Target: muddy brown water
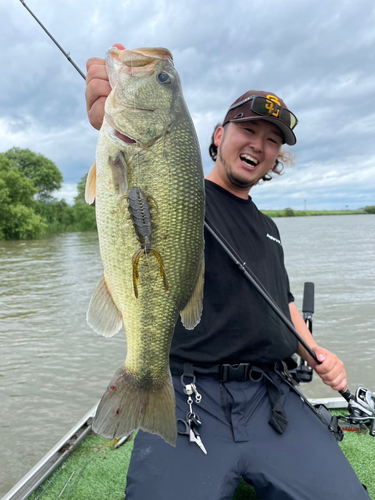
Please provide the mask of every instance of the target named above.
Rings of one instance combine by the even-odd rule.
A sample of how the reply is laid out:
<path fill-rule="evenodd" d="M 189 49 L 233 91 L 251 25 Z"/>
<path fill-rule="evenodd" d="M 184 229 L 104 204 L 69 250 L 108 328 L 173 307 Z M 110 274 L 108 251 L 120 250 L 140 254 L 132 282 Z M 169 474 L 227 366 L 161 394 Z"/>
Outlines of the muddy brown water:
<path fill-rule="evenodd" d="M 112 339 L 104 339 L 94 333 L 86 324 L 85 315 L 90 298 L 102 272 L 96 233 L 69 233 L 34 241 L 0 242 L 0 480 L 0 496 L 4 494 L 98 401 L 116 369 L 126 357 L 126 342 L 123 330 Z M 320 344 L 335 352 L 346 364 L 350 390 L 362 385 L 375 391 L 375 215 L 275 218 L 281 234 L 291 286 L 297 305 L 301 309 L 304 281 L 315 282 L 315 295 L 314 334 Z M 316 378 L 311 384 L 302 386 L 307 397 L 328 397 L 338 395 Z"/>

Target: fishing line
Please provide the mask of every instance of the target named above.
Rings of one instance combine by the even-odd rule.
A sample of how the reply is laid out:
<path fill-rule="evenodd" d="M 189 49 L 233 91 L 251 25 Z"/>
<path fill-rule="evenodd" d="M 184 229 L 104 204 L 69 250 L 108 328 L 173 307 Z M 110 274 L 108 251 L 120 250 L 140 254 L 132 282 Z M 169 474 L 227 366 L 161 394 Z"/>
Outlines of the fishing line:
<path fill-rule="evenodd" d="M 136 186 L 143 191 L 144 186 L 140 187 L 139 166 L 139 159 L 141 148 L 141 146 L 138 140 L 134 140 L 136 141 L 134 145 L 135 149 L 135 165 L 136 163 L 135 170 L 134 181 Z M 133 53 L 134 52 L 130 51 L 130 78 L 134 78 L 133 67 Z M 147 252 L 145 252 L 145 261 L 147 268 L 147 272 L 150 273 L 150 265 Z M 135 93 L 133 90 L 133 108 L 136 109 L 136 100 Z M 140 283 L 142 283 L 142 279 L 139 276 Z M 144 194 L 147 196 L 147 193 Z M 142 263 L 139 264 L 142 266 Z M 134 90 L 134 84 L 133 87 Z"/>
<path fill-rule="evenodd" d="M 72 487 L 68 492 L 66 499 L 69 498 L 76 488 L 77 485 L 82 476 L 85 469 L 89 461 L 92 459 L 93 455 L 91 455 L 85 462 L 79 473 L 74 482 L 72 485 Z"/>
<path fill-rule="evenodd" d="M 139 185 L 139 180 L 138 176 L 139 172 L 139 151 L 140 145 L 139 147 L 139 143 L 136 139 L 135 146 L 135 156 L 136 161 L 135 178 L 136 186 L 142 189 Z M 130 51 L 130 78 L 134 78 L 133 69 L 133 53 L 134 52 Z M 135 91 L 134 93 L 133 91 L 133 108 L 136 109 Z"/>
<path fill-rule="evenodd" d="M 66 482 L 63 488 L 60 493 L 57 497 L 56 500 L 59 500 L 63 494 L 68 485 L 72 478 L 75 473 L 75 471 L 73 471 L 69 478 Z"/>
<path fill-rule="evenodd" d="M 47 485 L 38 496 L 35 500 L 39 500 L 44 494 L 46 491 L 56 480 L 62 473 L 66 465 L 64 462 L 59 472 L 55 476 L 53 479 L 51 479 Z"/>

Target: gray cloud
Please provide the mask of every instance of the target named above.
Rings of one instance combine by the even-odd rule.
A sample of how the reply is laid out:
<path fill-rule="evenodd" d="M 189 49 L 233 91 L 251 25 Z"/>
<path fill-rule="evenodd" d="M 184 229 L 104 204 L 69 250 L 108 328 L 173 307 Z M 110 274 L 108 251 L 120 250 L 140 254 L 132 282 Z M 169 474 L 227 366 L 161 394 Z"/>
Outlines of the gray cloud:
<path fill-rule="evenodd" d="M 269 90 L 280 95 L 300 119 L 296 131 L 299 143 L 292 149 L 296 156 L 296 166 L 278 179 L 254 189 L 254 198 L 262 208 L 300 207 L 306 198 L 323 208 L 341 208 L 346 205 L 359 206 L 374 204 L 375 115 L 373 104 L 375 93 L 375 9 L 372 0 L 322 2 L 285 0 L 282 5 L 276 0 L 202 2 L 197 0 L 174 2 L 167 0 L 152 1 L 56 0 L 52 2 L 27 0 L 29 6 L 85 73 L 85 61 L 92 56 L 103 57 L 107 48 L 117 41 L 131 48 L 142 46 L 167 46 L 172 52 L 183 84 L 184 94 L 199 134 L 206 172 L 213 166 L 207 150 L 214 125 L 221 120 L 230 104 L 240 95 L 251 88 Z M 85 83 L 19 2 L 10 2 L 0 8 L 0 45 L 2 68 L 0 75 L 0 152 L 14 146 L 25 147 L 44 154 L 56 162 L 64 176 L 66 197 L 72 200 L 75 185 L 87 171 L 93 161 L 97 134 L 87 122 L 84 98 Z"/>

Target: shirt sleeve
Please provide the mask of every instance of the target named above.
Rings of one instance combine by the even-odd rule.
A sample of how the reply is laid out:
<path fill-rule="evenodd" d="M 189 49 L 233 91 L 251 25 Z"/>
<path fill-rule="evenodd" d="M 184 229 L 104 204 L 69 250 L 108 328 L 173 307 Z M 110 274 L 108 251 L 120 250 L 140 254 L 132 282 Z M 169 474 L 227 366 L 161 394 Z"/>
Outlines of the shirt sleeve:
<path fill-rule="evenodd" d="M 288 299 L 288 303 L 294 302 L 294 297 L 290 290 L 289 278 L 287 272 L 285 271 L 286 272 L 287 282 L 287 291 Z"/>

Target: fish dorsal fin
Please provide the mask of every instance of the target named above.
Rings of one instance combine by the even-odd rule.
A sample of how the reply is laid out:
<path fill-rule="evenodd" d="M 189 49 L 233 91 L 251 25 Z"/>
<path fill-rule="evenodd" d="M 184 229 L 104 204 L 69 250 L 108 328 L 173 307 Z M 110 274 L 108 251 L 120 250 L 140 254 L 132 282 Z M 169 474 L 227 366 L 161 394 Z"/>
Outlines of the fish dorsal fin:
<path fill-rule="evenodd" d="M 196 285 L 192 295 L 189 301 L 183 310 L 180 312 L 181 320 L 185 328 L 191 331 L 200 321 L 203 308 L 203 299 L 204 277 L 205 263 L 204 258 L 204 254 L 202 251 L 202 255 L 199 273 Z"/>
<path fill-rule="evenodd" d="M 109 164 L 111 168 L 112 172 L 113 185 L 116 191 L 116 193 L 122 196 L 128 191 L 128 168 L 124 156 L 120 150 L 113 160 L 110 156 L 109 160 Z"/>
<path fill-rule="evenodd" d="M 94 202 L 96 195 L 96 162 L 94 162 L 89 171 L 86 182 L 85 195 L 85 199 L 86 203 L 90 205 Z"/>
<path fill-rule="evenodd" d="M 105 280 L 104 274 L 102 276 L 97 286 L 91 299 L 86 317 L 88 325 L 97 333 L 106 337 L 112 337 L 121 329 L 122 323 L 122 315 L 116 306 L 113 300 Z"/>

